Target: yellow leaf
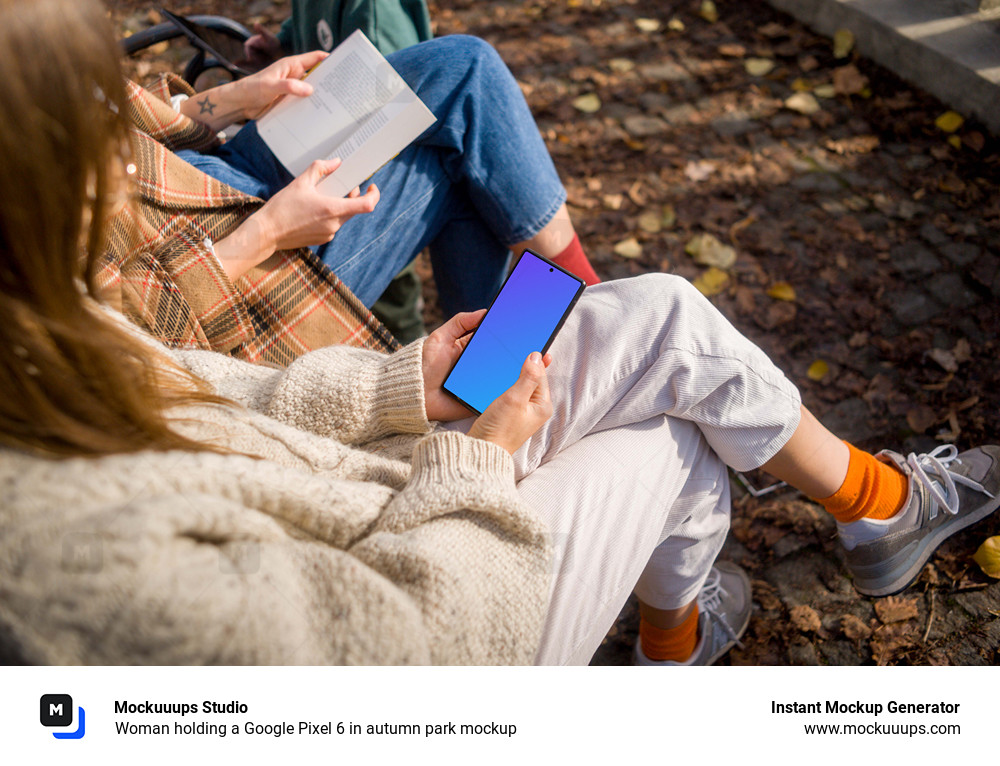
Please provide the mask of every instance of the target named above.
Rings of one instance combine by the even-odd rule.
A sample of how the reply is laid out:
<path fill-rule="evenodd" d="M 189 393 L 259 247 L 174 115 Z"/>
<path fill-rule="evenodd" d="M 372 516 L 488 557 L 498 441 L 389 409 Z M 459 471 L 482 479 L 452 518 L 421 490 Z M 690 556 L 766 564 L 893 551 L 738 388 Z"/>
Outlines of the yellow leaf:
<path fill-rule="evenodd" d="M 824 360 L 815 360 L 808 369 L 807 376 L 814 381 L 820 381 L 824 379 L 829 372 L 829 366 Z"/>
<path fill-rule="evenodd" d="M 989 538 L 982 544 L 972 558 L 980 567 L 984 573 L 993 578 L 1000 578 L 1000 536 L 994 536 Z"/>
<path fill-rule="evenodd" d="M 679 32 L 683 32 L 685 28 L 684 22 L 674 16 L 668 22 L 668 29 Z"/>
<path fill-rule="evenodd" d="M 699 14 L 702 18 L 711 23 L 715 23 L 718 19 L 718 12 L 715 3 L 711 0 L 702 0 L 699 10 Z"/>
<path fill-rule="evenodd" d="M 634 21 L 637 27 L 640 31 L 651 33 L 660 29 L 661 23 L 659 20 L 651 18 L 638 18 Z"/>
<path fill-rule="evenodd" d="M 675 225 L 677 218 L 673 205 L 668 204 L 663 206 L 663 212 L 661 222 L 662 228 L 669 229 Z"/>
<path fill-rule="evenodd" d="M 654 234 L 659 232 L 662 228 L 662 224 L 661 215 L 653 211 L 648 211 L 641 214 L 638 219 L 639 228 L 648 233 Z"/>
<path fill-rule="evenodd" d="M 642 247 L 635 237 L 630 237 L 617 243 L 613 249 L 616 254 L 622 257 L 631 259 L 638 258 L 642 253 Z"/>
<path fill-rule="evenodd" d="M 808 92 L 812 90 L 812 86 L 808 81 L 803 78 L 797 78 L 792 82 L 791 87 L 794 91 L 799 92 Z"/>
<path fill-rule="evenodd" d="M 794 288 L 787 282 L 782 281 L 774 284 L 767 290 L 767 294 L 774 299 L 786 301 L 796 301 L 796 294 Z"/>
<path fill-rule="evenodd" d="M 834 56 L 838 59 L 846 58 L 854 46 L 855 38 L 853 34 L 849 29 L 841 28 L 835 32 L 833 39 Z"/>
<path fill-rule="evenodd" d="M 693 236 L 685 246 L 685 252 L 692 256 L 695 262 L 701 265 L 712 266 L 722 269 L 730 268 L 735 262 L 737 258 L 735 249 L 720 242 L 715 236 L 706 233 Z"/>
<path fill-rule="evenodd" d="M 625 73 L 634 69 L 635 65 L 632 60 L 623 58 L 612 58 L 608 63 L 612 70 L 619 73 Z"/>
<path fill-rule="evenodd" d="M 745 60 L 744 65 L 746 72 L 753 76 L 764 76 L 774 69 L 775 63 L 773 60 L 765 58 L 758 58 L 750 57 Z"/>
<path fill-rule="evenodd" d="M 586 93 L 574 99 L 572 103 L 573 107 L 582 112 L 587 113 L 596 113 L 601 107 L 601 101 L 596 93 Z"/>
<path fill-rule="evenodd" d="M 962 144 L 960 137 L 956 135 L 950 135 L 947 139 L 947 143 L 956 149 L 960 149 Z"/>
<path fill-rule="evenodd" d="M 806 115 L 810 115 L 820 111 L 821 107 L 815 97 L 810 93 L 795 93 L 784 102 L 785 107 L 793 111 Z"/>
<path fill-rule="evenodd" d="M 836 94 L 835 87 L 831 84 L 822 84 L 815 87 L 813 90 L 814 95 L 821 98 L 834 98 Z"/>
<path fill-rule="evenodd" d="M 949 133 L 953 133 L 959 129 L 964 123 L 964 118 L 956 112 L 949 110 L 939 116 L 935 121 L 935 125 L 944 132 Z"/>
<path fill-rule="evenodd" d="M 709 268 L 693 281 L 693 285 L 705 296 L 711 296 L 722 292 L 729 280 L 729 275 L 724 271 L 713 266 Z"/>

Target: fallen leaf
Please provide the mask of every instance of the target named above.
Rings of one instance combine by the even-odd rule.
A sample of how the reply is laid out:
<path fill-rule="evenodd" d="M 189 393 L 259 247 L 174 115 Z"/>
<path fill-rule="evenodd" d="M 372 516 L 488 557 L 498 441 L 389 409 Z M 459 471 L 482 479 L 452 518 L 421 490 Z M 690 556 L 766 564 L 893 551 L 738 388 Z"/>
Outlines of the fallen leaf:
<path fill-rule="evenodd" d="M 774 284 L 767 290 L 767 295 L 777 300 L 792 301 L 796 301 L 796 294 L 794 288 L 787 282 L 782 281 Z"/>
<path fill-rule="evenodd" d="M 791 84 L 792 90 L 798 92 L 808 92 L 813 89 L 811 83 L 807 80 L 803 78 L 796 78 Z"/>
<path fill-rule="evenodd" d="M 635 23 L 636 27 L 641 31 L 648 33 L 656 32 L 660 29 L 661 23 L 659 20 L 651 18 L 636 18 Z"/>
<path fill-rule="evenodd" d="M 746 55 L 746 49 L 742 44 L 729 43 L 727 44 L 723 44 L 718 47 L 718 51 L 720 55 L 729 57 L 740 58 Z"/>
<path fill-rule="evenodd" d="M 729 280 L 729 275 L 724 271 L 713 266 L 709 268 L 693 281 L 693 285 L 705 296 L 711 296 L 722 292 Z"/>
<path fill-rule="evenodd" d="M 784 26 L 776 22 L 769 22 L 760 27 L 758 31 L 764 36 L 772 39 L 782 37 L 787 35 L 787 31 Z"/>
<path fill-rule="evenodd" d="M 775 63 L 772 59 L 752 57 L 744 60 L 744 67 L 747 73 L 753 76 L 764 76 L 771 72 L 775 67 Z"/>
<path fill-rule="evenodd" d="M 643 184 L 641 180 L 636 180 L 628 189 L 627 194 L 630 200 L 639 207 L 645 206 L 648 200 L 646 194 L 643 190 Z"/>
<path fill-rule="evenodd" d="M 926 405 L 920 405 L 908 411 L 906 417 L 909 426 L 915 433 L 921 433 L 925 431 L 937 422 L 938 418 L 933 409 Z"/>
<path fill-rule="evenodd" d="M 854 641 L 858 641 L 866 639 L 870 637 L 872 633 L 871 629 L 866 623 L 856 616 L 852 614 L 844 614 L 841 618 L 841 628 L 845 636 L 849 639 Z"/>
<path fill-rule="evenodd" d="M 957 193 L 965 190 L 966 186 L 965 182 L 954 173 L 948 173 L 939 180 L 939 187 L 942 191 L 950 193 Z"/>
<path fill-rule="evenodd" d="M 946 133 L 953 133 L 959 129 L 964 123 L 964 118 L 956 112 L 949 110 L 940 115 L 935 121 L 936 127 Z"/>
<path fill-rule="evenodd" d="M 665 205 L 664 204 L 661 222 L 662 228 L 667 229 L 671 229 L 676 223 L 677 217 L 673 205 L 669 204 Z"/>
<path fill-rule="evenodd" d="M 683 32 L 686 28 L 683 22 L 679 18 L 673 17 L 668 21 L 668 29 L 679 32 Z"/>
<path fill-rule="evenodd" d="M 820 106 L 816 98 L 810 93 L 796 93 L 785 100 L 784 104 L 786 108 L 804 115 L 810 115 L 814 114 L 820 110 Z"/>
<path fill-rule="evenodd" d="M 956 149 L 960 149 L 962 145 L 962 141 L 960 137 L 956 135 L 950 135 L 947 139 L 947 143 L 951 146 Z"/>
<path fill-rule="evenodd" d="M 638 221 L 639 228 L 645 232 L 653 234 L 658 233 L 662 228 L 662 216 L 654 211 L 646 211 L 639 216 Z"/>
<path fill-rule="evenodd" d="M 629 237 L 617 243 L 613 249 L 614 253 L 622 257 L 631 259 L 638 258 L 642 253 L 642 247 L 635 237 Z"/>
<path fill-rule="evenodd" d="M 953 373 L 957 371 L 959 366 L 954 354 L 946 349 L 934 348 L 928 354 L 931 358 L 947 372 Z"/>
<path fill-rule="evenodd" d="M 715 164 L 704 160 L 690 161 L 686 164 L 684 172 L 687 178 L 693 181 L 698 182 L 706 180 L 716 169 Z"/>
<path fill-rule="evenodd" d="M 952 353 L 956 361 L 960 363 L 967 361 L 971 359 L 972 353 L 971 347 L 967 339 L 961 337 L 957 342 L 953 348 Z"/>
<path fill-rule="evenodd" d="M 653 136 L 664 133 L 669 130 L 669 124 L 659 117 L 640 114 L 633 114 L 624 118 L 623 122 L 623 126 L 630 135 L 639 138 Z"/>
<path fill-rule="evenodd" d="M 836 93 L 842 95 L 852 95 L 861 94 L 867 85 L 868 79 L 852 64 L 837 68 L 832 72 L 833 84 Z"/>
<path fill-rule="evenodd" d="M 795 628 L 802 632 L 814 633 L 820 630 L 822 626 L 819 614 L 811 607 L 807 605 L 798 605 L 790 608 L 790 621 Z"/>
<path fill-rule="evenodd" d="M 897 596 L 890 596 L 874 601 L 875 613 L 883 623 L 887 624 L 909 620 L 918 616 L 917 597 L 905 598 Z"/>
<path fill-rule="evenodd" d="M 818 382 L 823 380 L 828 374 L 830 369 L 828 363 L 822 360 L 815 360 L 809 367 L 807 371 L 807 377 L 812 380 Z"/>
<path fill-rule="evenodd" d="M 800 58 L 798 63 L 800 68 L 804 72 L 809 72 L 817 69 L 820 65 L 818 60 L 815 56 L 807 55 Z"/>
<path fill-rule="evenodd" d="M 602 196 L 602 203 L 605 208 L 611 210 L 620 210 L 624 203 L 624 195 L 615 193 L 617 194 L 607 194 Z"/>
<path fill-rule="evenodd" d="M 855 38 L 853 34 L 849 29 L 841 28 L 836 31 L 833 37 L 833 49 L 834 57 L 838 59 L 846 58 L 854 46 Z"/>
<path fill-rule="evenodd" d="M 953 443 L 957 441 L 961 433 L 961 429 L 956 412 L 953 408 L 947 414 L 948 429 L 941 429 L 935 436 L 936 439 L 945 443 Z"/>
<path fill-rule="evenodd" d="M 781 325 L 786 324 L 794 320 L 797 315 L 797 308 L 795 303 L 781 301 L 771 302 L 766 311 L 763 315 L 759 312 L 753 315 L 754 321 L 763 329 L 770 331 Z"/>
<path fill-rule="evenodd" d="M 595 93 L 586 93 L 574 99 L 572 103 L 573 107 L 582 112 L 587 113 L 595 113 L 600 109 L 602 104 L 599 96 Z"/>
<path fill-rule="evenodd" d="M 1000 578 L 1000 536 L 993 536 L 984 541 L 973 556 L 973 560 L 977 563 L 983 572 L 990 577 L 995 578 Z"/>
<path fill-rule="evenodd" d="M 874 632 L 870 645 L 874 659 L 877 665 L 885 665 L 904 650 L 916 645 L 918 637 L 914 622 L 901 622 L 888 625 L 882 625 Z"/>
<path fill-rule="evenodd" d="M 821 84 L 816 86 L 813 90 L 814 95 L 821 98 L 828 98 L 826 99 L 834 98 L 836 94 L 836 90 L 833 84 Z"/>
<path fill-rule="evenodd" d="M 972 131 L 963 136 L 962 140 L 968 147 L 974 151 L 979 152 L 985 147 L 985 139 L 982 133 L 977 131 Z"/>
<path fill-rule="evenodd" d="M 752 580 L 752 591 L 753 597 L 761 606 L 764 610 L 769 611 L 780 609 L 782 605 L 781 600 L 777 597 L 774 587 L 765 581 L 761 580 Z"/>
<path fill-rule="evenodd" d="M 729 269 L 735 262 L 737 257 L 735 249 L 722 243 L 713 235 L 705 233 L 694 236 L 685 246 L 685 252 L 692 256 L 693 260 L 700 265 L 712 266 L 722 269 Z"/>
<path fill-rule="evenodd" d="M 718 19 L 718 12 L 715 3 L 711 0 L 702 0 L 699 9 L 699 15 L 705 20 L 711 23 L 715 23 Z"/>
<path fill-rule="evenodd" d="M 608 64 L 613 71 L 620 73 L 625 73 L 631 71 L 635 68 L 635 64 L 632 60 L 623 58 L 614 58 L 609 60 Z"/>

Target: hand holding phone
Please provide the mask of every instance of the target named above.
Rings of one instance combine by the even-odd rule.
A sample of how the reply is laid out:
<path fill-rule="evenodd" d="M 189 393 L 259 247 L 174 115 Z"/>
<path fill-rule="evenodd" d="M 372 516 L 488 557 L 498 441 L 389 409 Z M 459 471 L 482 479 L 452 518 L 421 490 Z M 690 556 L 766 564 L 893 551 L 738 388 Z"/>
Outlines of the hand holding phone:
<path fill-rule="evenodd" d="M 532 352 L 545 354 L 584 289 L 583 281 L 541 256 L 526 249 L 513 269 L 443 384 L 442 389 L 476 413 L 482 413 L 518 381 L 527 357 Z"/>
<path fill-rule="evenodd" d="M 512 455 L 551 417 L 553 412 L 546 373 L 547 364 L 539 352 L 533 352 L 525 361 L 518 379 L 507 391 L 491 403 L 472 425 L 467 435 L 492 442 L 502 447 Z"/>

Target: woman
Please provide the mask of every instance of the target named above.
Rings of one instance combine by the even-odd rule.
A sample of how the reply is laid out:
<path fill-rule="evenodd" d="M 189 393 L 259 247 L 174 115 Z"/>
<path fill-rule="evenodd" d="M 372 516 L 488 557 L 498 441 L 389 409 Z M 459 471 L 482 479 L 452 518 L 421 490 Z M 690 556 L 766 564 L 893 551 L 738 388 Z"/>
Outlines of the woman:
<path fill-rule="evenodd" d="M 284 371 L 258 367 L 215 352 L 169 350 L 97 303 L 93 272 L 109 216 L 121 205 L 130 163 L 115 46 L 101 7 L 90 0 L 0 0 L 0 46 L 15 67 L 0 85 L 0 229 L 2 236 L 0 323 L 0 659 L 36 663 L 566 663 L 587 661 L 634 585 L 641 601 L 640 663 L 709 665 L 733 644 L 749 618 L 749 582 L 734 565 L 711 566 L 729 526 L 727 464 L 742 470 L 762 466 L 821 500 L 840 520 L 856 580 L 874 593 L 905 588 L 941 539 L 996 509 L 1000 470 L 995 446 L 955 455 L 872 458 L 838 441 L 801 407 L 796 389 L 683 280 L 660 275 L 590 287 L 547 357 L 529 356 L 517 383 L 475 420 L 441 391 L 441 382 L 482 313 L 459 314 L 434 334 L 391 355 L 338 345 L 303 355 Z M 47 55 L 45 72 L 30 63 L 43 42 Z"/>

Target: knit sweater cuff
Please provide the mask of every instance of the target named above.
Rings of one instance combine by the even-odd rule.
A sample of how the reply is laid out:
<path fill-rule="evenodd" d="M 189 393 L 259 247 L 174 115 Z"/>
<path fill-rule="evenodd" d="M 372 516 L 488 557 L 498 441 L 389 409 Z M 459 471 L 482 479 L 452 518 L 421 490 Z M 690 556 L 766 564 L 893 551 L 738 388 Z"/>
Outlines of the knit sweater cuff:
<path fill-rule="evenodd" d="M 415 447 L 412 459 L 412 470 L 411 485 L 418 486 L 425 484 L 448 484 L 456 482 L 471 482 L 478 485 L 493 484 L 506 490 L 515 488 L 513 460 L 508 452 L 498 445 L 479 439 L 472 438 L 456 432 L 440 431 L 420 441 Z"/>
<path fill-rule="evenodd" d="M 379 431 L 391 433 L 426 433 L 431 427 L 425 412 L 422 360 L 423 338 L 387 356 L 378 376 L 375 392 L 375 417 L 380 426 Z"/>
<path fill-rule="evenodd" d="M 534 537 L 541 533 L 536 521 L 521 508 L 515 485 L 512 457 L 499 446 L 454 432 L 432 433 L 417 444 L 413 452 L 411 478 L 403 492 L 396 498 L 379 520 L 377 527 L 382 530 L 397 533 L 449 514 L 467 511 L 483 513 L 510 532 L 527 537 Z"/>

